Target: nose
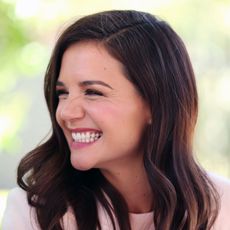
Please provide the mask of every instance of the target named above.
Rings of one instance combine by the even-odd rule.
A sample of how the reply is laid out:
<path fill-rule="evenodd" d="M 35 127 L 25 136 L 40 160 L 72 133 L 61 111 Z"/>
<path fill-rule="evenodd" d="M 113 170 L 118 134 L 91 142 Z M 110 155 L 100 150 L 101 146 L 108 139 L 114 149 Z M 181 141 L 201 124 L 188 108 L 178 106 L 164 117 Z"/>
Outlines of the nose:
<path fill-rule="evenodd" d="M 85 115 L 85 109 L 83 108 L 83 104 L 81 100 L 80 96 L 72 98 L 70 98 L 66 99 L 63 103 L 60 109 L 60 118 L 65 121 L 71 121 L 76 119 L 80 119 L 84 117 Z"/>

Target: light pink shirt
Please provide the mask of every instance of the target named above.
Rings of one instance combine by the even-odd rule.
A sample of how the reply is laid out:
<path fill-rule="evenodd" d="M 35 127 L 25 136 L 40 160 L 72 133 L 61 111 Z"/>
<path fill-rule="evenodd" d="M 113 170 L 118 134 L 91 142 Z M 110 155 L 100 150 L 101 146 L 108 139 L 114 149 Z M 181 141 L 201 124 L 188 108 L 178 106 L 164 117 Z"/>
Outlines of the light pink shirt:
<path fill-rule="evenodd" d="M 9 194 L 6 208 L 3 220 L 2 230 L 11 230 L 15 229 L 22 230 L 40 230 L 36 221 L 35 212 L 33 208 L 28 205 L 25 191 L 19 188 L 14 188 Z M 230 181 L 218 176 L 210 175 L 220 195 L 221 199 L 221 208 L 218 217 L 214 226 L 212 230 L 230 230 Z M 129 213 L 131 225 L 132 230 L 154 230 L 153 219 L 153 212 L 148 213 L 138 214 Z M 98 206 L 99 216 L 101 225 L 103 230 L 111 230 L 112 226 L 109 218 L 104 209 L 99 204 Z M 64 216 L 64 230 L 77 230 L 76 222 L 74 216 L 69 209 Z"/>

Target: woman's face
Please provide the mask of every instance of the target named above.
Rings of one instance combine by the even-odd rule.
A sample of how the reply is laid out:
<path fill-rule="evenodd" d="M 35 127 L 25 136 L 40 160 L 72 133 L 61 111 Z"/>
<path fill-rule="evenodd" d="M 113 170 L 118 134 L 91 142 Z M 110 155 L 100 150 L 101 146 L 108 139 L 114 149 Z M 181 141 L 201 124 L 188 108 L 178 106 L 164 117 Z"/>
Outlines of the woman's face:
<path fill-rule="evenodd" d="M 93 168 L 108 169 L 120 164 L 132 164 L 134 161 L 142 159 L 143 149 L 141 144 L 144 129 L 148 124 L 150 120 L 150 113 L 148 107 L 131 82 L 125 77 L 122 64 L 110 55 L 103 46 L 95 42 L 82 42 L 70 46 L 64 53 L 61 65 L 60 74 L 58 79 L 56 88 L 59 101 L 56 113 L 56 118 L 58 123 L 62 129 L 69 146 L 71 154 L 71 163 L 75 169 L 86 170 Z"/>

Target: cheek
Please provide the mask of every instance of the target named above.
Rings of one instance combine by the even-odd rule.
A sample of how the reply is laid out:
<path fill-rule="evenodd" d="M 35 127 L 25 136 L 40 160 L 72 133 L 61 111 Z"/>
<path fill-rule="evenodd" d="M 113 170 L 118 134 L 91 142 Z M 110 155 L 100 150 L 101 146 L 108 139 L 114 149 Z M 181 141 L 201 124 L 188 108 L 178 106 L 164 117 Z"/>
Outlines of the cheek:
<path fill-rule="evenodd" d="M 59 105 L 56 110 L 55 116 L 56 118 L 56 120 L 59 125 L 60 126 L 61 126 L 61 122 L 62 124 L 61 119 L 61 109 Z"/>
<path fill-rule="evenodd" d="M 141 112 L 143 108 L 137 106 L 133 106 L 129 104 L 114 104 L 110 103 L 104 104 L 101 103 L 93 106 L 89 106 L 87 110 L 89 115 L 92 118 L 97 122 L 99 126 L 102 125 L 106 125 L 106 127 L 108 127 L 112 126 L 112 127 L 116 126 L 120 128 L 125 127 L 131 130 L 134 129 L 139 129 L 143 126 L 144 126 L 145 121 L 144 117 Z"/>
<path fill-rule="evenodd" d="M 119 110 L 119 107 L 113 104 L 107 103 L 96 103 L 98 104 L 91 105 L 87 107 L 87 112 L 92 119 L 96 121 L 94 122 L 98 122 L 98 125 L 102 125 L 104 124 L 108 125 L 110 123 L 112 124 L 116 119 L 116 123 L 122 116 L 122 112 L 120 108 Z"/>

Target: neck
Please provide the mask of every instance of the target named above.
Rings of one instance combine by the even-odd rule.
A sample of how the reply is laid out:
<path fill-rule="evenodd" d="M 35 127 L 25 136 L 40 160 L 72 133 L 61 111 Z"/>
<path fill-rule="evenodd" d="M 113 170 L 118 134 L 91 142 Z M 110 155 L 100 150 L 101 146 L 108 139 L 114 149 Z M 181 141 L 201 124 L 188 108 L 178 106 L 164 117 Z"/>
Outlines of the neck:
<path fill-rule="evenodd" d="M 106 178 L 121 194 L 124 198 L 128 206 L 129 213 L 144 213 L 152 211 L 152 205 L 153 201 L 152 192 L 143 163 L 144 162 L 140 161 L 135 164 L 124 164 L 123 168 L 121 163 L 116 169 L 111 170 L 101 170 L 102 173 Z"/>

